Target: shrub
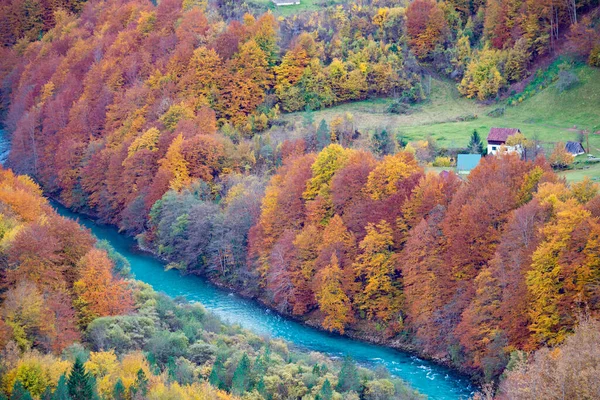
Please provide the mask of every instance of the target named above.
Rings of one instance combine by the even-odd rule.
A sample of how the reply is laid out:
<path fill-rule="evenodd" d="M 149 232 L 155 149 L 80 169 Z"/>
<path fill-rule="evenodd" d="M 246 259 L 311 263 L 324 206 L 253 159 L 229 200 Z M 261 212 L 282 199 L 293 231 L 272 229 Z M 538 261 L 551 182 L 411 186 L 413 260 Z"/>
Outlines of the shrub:
<path fill-rule="evenodd" d="M 451 157 L 445 157 L 439 156 L 437 157 L 436 157 L 433 163 L 433 166 L 438 167 L 450 167 L 452 166 L 452 162 L 450 158 Z"/>
<path fill-rule="evenodd" d="M 499 107 L 487 113 L 488 116 L 496 118 L 499 117 L 503 116 L 505 113 L 505 107 Z"/>
<path fill-rule="evenodd" d="M 404 102 L 403 102 L 399 100 L 395 100 L 395 101 L 389 104 L 386 111 L 391 114 L 405 115 L 410 113 L 411 111 L 410 106 Z"/>
<path fill-rule="evenodd" d="M 457 122 L 472 121 L 477 119 L 479 117 L 475 114 L 471 113 L 457 117 L 456 120 Z"/>
<path fill-rule="evenodd" d="M 570 71 L 564 70 L 559 73 L 558 78 L 556 85 L 557 89 L 561 93 L 572 88 L 579 83 L 579 79 L 577 75 Z"/>
<path fill-rule="evenodd" d="M 566 151 L 564 143 L 560 142 L 556 143 L 555 147 L 552 153 L 548 158 L 548 160 L 551 166 L 556 169 L 566 169 L 572 164 L 574 160 L 574 156 Z"/>
<path fill-rule="evenodd" d="M 155 332 L 155 327 L 154 320 L 148 317 L 140 316 L 119 316 L 98 318 L 91 322 L 87 329 L 86 335 L 94 350 L 99 351 L 109 349 L 115 349 L 116 352 L 123 352 L 133 349 L 141 349 L 152 336 Z"/>
<path fill-rule="evenodd" d="M 600 67 L 600 45 L 598 45 L 594 47 L 590 53 L 589 57 L 588 62 L 590 66 Z"/>

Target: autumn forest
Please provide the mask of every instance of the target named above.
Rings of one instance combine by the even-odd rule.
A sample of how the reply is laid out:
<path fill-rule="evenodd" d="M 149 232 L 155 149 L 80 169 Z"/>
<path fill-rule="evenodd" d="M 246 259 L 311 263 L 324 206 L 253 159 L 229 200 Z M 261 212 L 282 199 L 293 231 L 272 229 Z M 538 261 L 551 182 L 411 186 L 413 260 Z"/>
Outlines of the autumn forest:
<path fill-rule="evenodd" d="M 488 105 L 501 104 L 495 123 L 501 126 L 505 107 L 519 107 L 530 87 L 555 64 L 560 71 L 550 83 L 563 91 L 577 86 L 575 68 L 595 71 L 600 65 L 600 5 L 597 0 L 368 0 L 315 2 L 311 10 L 285 13 L 270 2 L 217 0 L 101 0 L 80 1 L 0 0 L 0 121 L 11 148 L 0 177 L 0 399 L 360 399 L 416 399 L 422 396 L 392 373 L 294 348 L 288 342 L 264 337 L 222 321 L 201 306 L 158 293 L 130 273 L 127 259 L 72 220 L 59 216 L 45 197 L 135 238 L 140 247 L 183 275 L 196 275 L 315 328 L 415 354 L 469 376 L 476 388 L 471 395 L 478 399 L 593 398 L 600 396 L 600 322 L 600 187 L 593 179 L 567 180 L 562 172 L 584 155 L 570 153 L 563 140 L 551 143 L 524 133 L 511 136 L 495 155 L 487 152 L 484 131 L 467 132 L 471 140 L 456 148 L 441 144 L 424 129 L 421 141 L 403 136 L 400 128 L 384 125 L 369 131 L 359 129 L 352 112 L 340 112 L 329 119 L 314 118 L 319 111 L 389 99 L 386 114 L 415 116 L 431 104 L 433 81 L 447 83 L 461 100 Z M 455 166 L 465 153 L 482 157 L 467 176 Z M 470 113 L 457 123 L 479 116 Z"/>

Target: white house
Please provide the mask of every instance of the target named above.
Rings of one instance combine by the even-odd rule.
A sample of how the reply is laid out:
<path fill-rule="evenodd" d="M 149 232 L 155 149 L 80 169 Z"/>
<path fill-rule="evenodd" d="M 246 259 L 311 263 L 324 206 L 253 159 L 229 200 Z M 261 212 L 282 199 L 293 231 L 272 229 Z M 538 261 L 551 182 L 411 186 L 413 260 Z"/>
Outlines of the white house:
<path fill-rule="evenodd" d="M 506 146 L 506 143 L 509 137 L 522 132 L 517 128 L 500 128 L 494 127 L 491 128 L 487 138 L 488 145 L 487 146 L 487 154 L 492 155 L 497 154 L 502 146 L 508 153 L 516 152 L 520 154 L 522 153 L 522 149 L 520 145 L 514 146 Z"/>

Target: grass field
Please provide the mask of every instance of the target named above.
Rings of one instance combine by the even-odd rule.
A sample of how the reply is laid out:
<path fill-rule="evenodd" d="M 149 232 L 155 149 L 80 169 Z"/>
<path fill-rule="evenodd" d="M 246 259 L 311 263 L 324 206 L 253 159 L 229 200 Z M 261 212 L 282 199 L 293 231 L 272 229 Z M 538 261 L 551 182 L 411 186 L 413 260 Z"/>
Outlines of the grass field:
<path fill-rule="evenodd" d="M 454 82 L 433 80 L 431 94 L 427 102 L 413 107 L 412 113 L 408 115 L 397 115 L 386 113 L 386 108 L 392 99 L 378 99 L 346 104 L 323 110 L 314 112 L 314 118 L 317 122 L 324 118 L 328 122 L 337 115 L 349 112 L 353 115 L 356 128 L 362 132 L 384 128 L 391 132 L 400 134 L 409 141 L 423 139 L 430 135 L 436 139 L 439 145 L 454 148 L 466 146 L 472 131 L 477 130 L 484 139 L 492 126 L 520 128 L 526 137 L 535 138 L 551 146 L 550 142 L 577 140 L 579 130 L 585 129 L 591 132 L 600 131 L 600 70 L 584 66 L 580 66 L 574 69 L 580 80 L 576 87 L 562 93 L 553 84 L 516 106 L 507 106 L 504 115 L 500 117 L 493 117 L 486 115 L 491 111 L 506 104 L 484 105 L 460 96 Z M 569 171 L 564 174 L 570 179 L 578 180 L 587 175 L 600 178 L 600 166 L 594 166 L 585 170 Z M 591 154 L 600 155 L 600 134 L 589 134 Z M 283 116 L 290 121 L 301 121 L 304 113 L 294 113 Z M 468 121 L 456 121 L 460 118 L 473 113 L 478 118 Z"/>
<path fill-rule="evenodd" d="M 300 0 L 300 5 L 277 6 L 270 0 L 251 0 L 250 3 L 259 4 L 265 6 L 272 11 L 274 15 L 287 17 L 288 16 L 302 12 L 319 10 L 323 5 L 331 5 L 346 2 L 343 0 Z"/>

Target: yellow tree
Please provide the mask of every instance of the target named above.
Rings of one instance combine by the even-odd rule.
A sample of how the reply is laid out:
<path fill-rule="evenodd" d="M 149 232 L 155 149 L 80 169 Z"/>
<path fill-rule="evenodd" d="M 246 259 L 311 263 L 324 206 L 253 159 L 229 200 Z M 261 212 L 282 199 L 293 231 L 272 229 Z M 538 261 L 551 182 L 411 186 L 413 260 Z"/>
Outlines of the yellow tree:
<path fill-rule="evenodd" d="M 191 180 L 188 168 L 188 164 L 184 157 L 183 158 L 182 149 L 184 140 L 182 134 L 179 134 L 172 142 L 164 158 L 160 161 L 161 167 L 167 170 L 171 175 L 170 185 L 171 189 L 178 191 L 190 184 Z"/>
<path fill-rule="evenodd" d="M 416 172 L 420 171 L 417 161 L 411 153 L 403 151 L 394 155 L 386 156 L 375 168 L 369 175 L 365 190 L 373 200 L 379 200 L 394 194 L 397 190 L 397 184 L 399 180 L 404 179 Z"/>
<path fill-rule="evenodd" d="M 342 272 L 339 266 L 338 259 L 334 251 L 332 255 L 330 263 L 320 273 L 320 286 L 316 294 L 320 310 L 326 315 L 321 325 L 330 331 L 338 331 L 343 335 L 345 326 L 353 320 L 350 300 L 344 291 L 342 285 Z"/>
<path fill-rule="evenodd" d="M 533 334 L 533 340 L 539 344 L 546 343 L 552 345 L 562 342 L 568 332 L 568 326 L 564 325 L 559 312 L 559 305 L 566 295 L 563 254 L 567 252 L 572 234 L 579 224 L 590 217 L 590 212 L 586 210 L 574 199 L 569 199 L 564 202 L 559 201 L 555 202 L 556 220 L 545 227 L 543 232 L 546 239 L 538 247 L 532 257 L 531 270 L 527 273 L 526 280 L 531 299 L 529 310 L 529 314 L 531 321 L 530 329 Z"/>
<path fill-rule="evenodd" d="M 306 190 L 303 194 L 303 197 L 307 200 L 313 200 L 323 189 L 323 187 L 329 187 L 330 182 L 335 172 L 344 166 L 353 152 L 352 150 L 343 148 L 343 147 L 337 144 L 331 144 L 321 151 L 314 162 L 311 167 L 312 171 L 312 178 L 308 181 Z"/>
<path fill-rule="evenodd" d="M 402 294 L 399 283 L 395 276 L 396 272 L 391 249 L 393 242 L 393 231 L 389 223 L 383 220 L 378 225 L 370 224 L 366 227 L 367 234 L 358 247 L 363 252 L 357 257 L 357 261 L 354 265 L 355 274 L 361 285 L 361 289 L 356 296 L 355 301 L 359 308 L 367 313 L 369 318 L 376 318 L 388 322 L 399 312 L 402 301 Z"/>

